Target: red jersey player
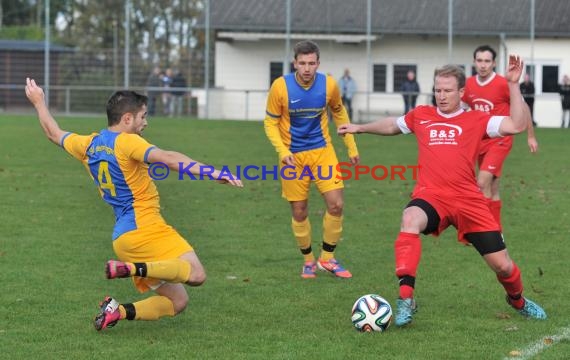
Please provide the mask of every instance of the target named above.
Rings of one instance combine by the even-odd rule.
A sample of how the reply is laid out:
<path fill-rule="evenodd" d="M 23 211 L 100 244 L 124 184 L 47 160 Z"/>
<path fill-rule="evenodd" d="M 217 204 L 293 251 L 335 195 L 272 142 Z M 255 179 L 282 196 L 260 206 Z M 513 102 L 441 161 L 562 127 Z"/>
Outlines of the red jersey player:
<path fill-rule="evenodd" d="M 494 49 L 487 45 L 477 47 L 474 52 L 474 65 L 478 74 L 467 79 L 462 100 L 473 110 L 483 111 L 487 114 L 509 116 L 510 106 L 510 96 L 507 80 L 494 72 L 496 53 Z M 489 206 L 497 222 L 501 225 L 501 219 L 500 215 L 502 203 L 500 199 L 499 188 L 499 179 L 501 175 L 503 164 L 512 147 L 513 137 L 508 136 L 500 138 L 483 139 L 478 157 L 479 172 L 477 176 L 478 185 L 485 196 L 488 200 Z M 535 137 L 530 110 L 526 110 L 525 115 L 528 126 L 528 145 L 532 153 L 538 151 L 538 144 Z"/>
<path fill-rule="evenodd" d="M 415 134 L 418 145 L 419 176 L 410 201 L 403 213 L 400 232 L 395 242 L 396 274 L 399 279 L 399 297 L 397 304 L 395 324 L 401 326 L 409 324 L 416 309 L 413 295 L 417 270 L 421 255 L 420 233 L 437 235 L 451 225 L 457 228 L 459 240 L 473 245 L 494 272 L 507 293 L 507 302 L 523 316 L 545 320 L 546 314 L 540 306 L 522 296 L 523 287 L 520 270 L 508 255 L 498 224 L 491 212 L 483 195 L 477 185 L 474 170 L 481 140 L 520 133 L 527 128 L 524 104 L 518 84 L 523 65 L 519 57 L 510 55 L 507 77 L 511 103 L 510 116 L 494 116 L 478 111 L 465 112 L 460 106 L 465 84 L 465 76 L 462 69 L 453 65 L 447 65 L 435 71 L 435 92 L 437 107 L 419 106 L 400 118 L 390 117 L 372 123 L 360 125 L 346 124 L 339 127 L 338 134 L 343 135 L 349 133 L 370 133 L 382 135 Z"/>

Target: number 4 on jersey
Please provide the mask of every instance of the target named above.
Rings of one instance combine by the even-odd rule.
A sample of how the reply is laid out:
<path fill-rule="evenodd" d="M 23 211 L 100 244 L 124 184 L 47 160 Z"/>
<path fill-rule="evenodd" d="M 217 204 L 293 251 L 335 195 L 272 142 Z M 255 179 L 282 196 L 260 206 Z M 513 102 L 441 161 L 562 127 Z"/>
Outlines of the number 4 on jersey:
<path fill-rule="evenodd" d="M 103 191 L 107 190 L 107 193 L 114 197 L 116 196 L 115 186 L 113 183 L 111 175 L 109 169 L 108 162 L 104 161 L 101 161 L 99 166 L 98 177 L 99 188 Z"/>

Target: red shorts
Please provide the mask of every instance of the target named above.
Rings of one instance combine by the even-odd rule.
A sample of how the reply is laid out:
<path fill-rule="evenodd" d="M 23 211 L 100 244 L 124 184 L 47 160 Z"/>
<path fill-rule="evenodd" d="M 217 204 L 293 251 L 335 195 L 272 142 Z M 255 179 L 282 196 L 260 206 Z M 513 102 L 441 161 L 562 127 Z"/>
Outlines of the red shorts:
<path fill-rule="evenodd" d="M 478 158 L 479 170 L 488 171 L 496 177 L 500 177 L 501 176 L 503 164 L 513 146 L 513 136 L 505 136 L 507 137 L 489 139 L 482 142 L 480 149 Z"/>
<path fill-rule="evenodd" d="M 470 243 L 465 237 L 465 234 L 477 232 L 500 231 L 500 227 L 493 216 L 488 205 L 487 200 L 481 193 L 476 192 L 458 195 L 454 194 L 444 194 L 427 189 L 423 189 L 413 194 L 413 199 L 421 199 L 428 202 L 437 212 L 440 218 L 440 222 L 437 230 L 431 234 L 437 236 L 451 225 L 457 229 L 458 233 L 458 241 L 465 243 Z"/>

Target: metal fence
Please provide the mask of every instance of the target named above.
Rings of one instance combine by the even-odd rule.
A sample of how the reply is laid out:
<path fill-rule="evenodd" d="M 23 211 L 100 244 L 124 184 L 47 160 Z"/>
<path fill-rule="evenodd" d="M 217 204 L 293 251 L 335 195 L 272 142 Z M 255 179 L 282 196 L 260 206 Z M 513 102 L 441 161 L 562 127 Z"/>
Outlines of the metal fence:
<path fill-rule="evenodd" d="M 42 84 L 48 72 L 49 84 L 48 90 L 50 107 L 54 112 L 66 114 L 91 113 L 102 114 L 106 100 L 113 91 L 124 88 L 125 84 L 131 89 L 147 93 L 158 92 L 155 115 L 193 116 L 197 117 L 260 120 L 264 118 L 265 100 L 268 89 L 230 89 L 216 88 L 214 46 L 216 38 L 208 26 L 209 22 L 205 21 L 200 35 L 205 41 L 202 47 L 194 51 L 182 52 L 172 57 L 150 61 L 142 57 L 135 44 L 129 44 L 129 51 L 116 47 L 94 51 L 87 49 L 79 51 L 69 48 L 54 47 L 49 53 L 49 60 L 46 65 L 44 48 L 28 49 L 21 51 L 0 49 L 0 67 L 4 70 L 0 76 L 0 109 L 5 112 L 30 111 L 29 105 L 23 94 L 23 86 L 26 77 L 33 77 Z M 389 102 L 392 106 L 387 113 L 397 113 L 403 106 L 402 95 L 395 90 L 387 92 L 373 92 L 371 82 L 372 73 L 367 75 L 367 83 L 356 96 L 353 105 L 356 110 L 354 121 L 368 121 L 387 112 L 380 113 L 369 104 Z M 186 80 L 187 86 L 181 89 L 183 96 L 173 96 L 170 89 L 149 84 L 149 76 L 157 65 L 162 72 L 171 67 L 174 71 L 180 71 Z M 556 104 L 559 108 L 559 100 L 555 94 L 540 94 L 537 98 L 538 108 L 549 108 Z M 283 32 L 287 32 L 282 49 L 284 62 L 290 61 L 291 29 L 284 28 Z M 535 0 L 521 1 L 521 14 L 530 19 Z M 461 47 L 461 39 L 453 41 L 453 35 L 451 31 L 447 39 L 449 55 L 453 52 L 455 47 Z M 327 9 L 312 9 L 322 14 L 330 14 L 332 7 L 338 5 L 337 1 L 325 2 Z M 368 68 L 372 67 L 372 56 L 368 45 L 366 51 L 357 56 L 367 59 Z M 417 104 L 427 104 L 431 102 L 430 93 L 421 93 Z M 283 14 L 289 13 L 283 6 L 291 6 L 292 0 L 272 0 L 283 8 Z M 361 35 L 365 38 L 370 38 L 370 27 L 359 24 Z M 369 0 L 361 0 L 363 9 L 378 6 L 376 2 Z M 205 0 L 205 16 L 208 16 L 207 9 L 218 0 Z M 330 19 L 330 28 L 323 30 L 334 35 L 334 19 Z M 529 41 L 533 41 L 533 24 L 529 26 Z M 449 9 L 453 8 L 454 1 L 458 3 L 466 0 L 449 0 Z M 496 1 L 483 0 L 486 4 L 480 6 L 492 6 Z M 176 106 L 171 106 L 171 100 L 176 100 Z M 451 18 L 451 12 L 442 16 Z M 129 28 L 125 26 L 127 40 Z M 130 0 L 125 0 L 127 8 Z M 421 52 L 416 55 L 421 60 Z"/>

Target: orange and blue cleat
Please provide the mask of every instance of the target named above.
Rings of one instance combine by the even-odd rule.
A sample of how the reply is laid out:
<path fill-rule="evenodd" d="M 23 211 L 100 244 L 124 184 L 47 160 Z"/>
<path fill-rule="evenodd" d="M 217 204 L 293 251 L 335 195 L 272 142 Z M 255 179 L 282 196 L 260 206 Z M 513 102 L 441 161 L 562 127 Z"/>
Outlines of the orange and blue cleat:
<path fill-rule="evenodd" d="M 342 267 L 336 259 L 333 258 L 327 261 L 322 260 L 318 260 L 317 264 L 320 270 L 326 271 L 332 274 L 337 277 L 342 278 L 351 278 L 352 274 L 347 270 Z"/>

